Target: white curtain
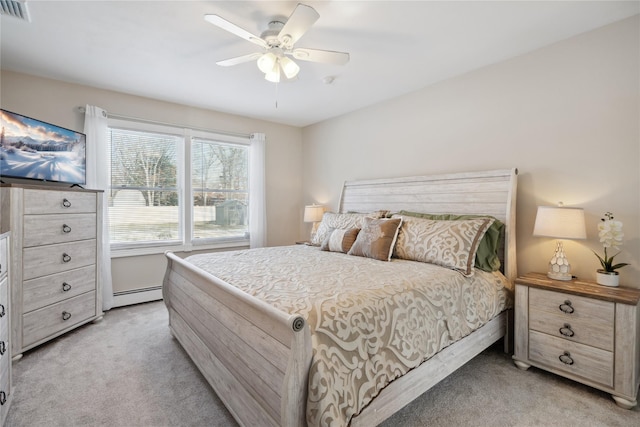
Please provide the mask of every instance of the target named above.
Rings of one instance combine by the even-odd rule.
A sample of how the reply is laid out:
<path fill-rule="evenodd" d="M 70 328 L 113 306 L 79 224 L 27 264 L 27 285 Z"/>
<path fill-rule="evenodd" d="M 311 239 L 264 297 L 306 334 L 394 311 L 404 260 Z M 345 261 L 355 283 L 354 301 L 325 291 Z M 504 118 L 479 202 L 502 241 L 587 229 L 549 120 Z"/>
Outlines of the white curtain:
<path fill-rule="evenodd" d="M 110 158 L 108 150 L 108 124 L 106 111 L 98 107 L 86 105 L 85 114 L 84 132 L 87 139 L 86 156 L 87 188 L 92 189 L 103 190 L 103 211 L 102 260 L 97 260 L 100 264 L 102 291 L 103 310 L 110 310 L 113 305 L 113 290 L 112 281 L 108 210 L 108 201 L 107 192 L 109 184 L 109 166 Z"/>
<path fill-rule="evenodd" d="M 250 138 L 249 161 L 249 218 L 250 248 L 255 248 L 264 247 L 266 244 L 266 212 L 265 179 L 265 134 L 259 133 L 253 133 Z"/>

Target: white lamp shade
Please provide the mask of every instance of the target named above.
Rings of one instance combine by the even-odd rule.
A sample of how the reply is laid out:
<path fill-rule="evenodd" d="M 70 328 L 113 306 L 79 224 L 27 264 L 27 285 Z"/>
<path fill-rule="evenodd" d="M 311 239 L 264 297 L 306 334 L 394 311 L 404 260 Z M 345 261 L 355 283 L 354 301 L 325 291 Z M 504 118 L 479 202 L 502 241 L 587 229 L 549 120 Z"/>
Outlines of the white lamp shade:
<path fill-rule="evenodd" d="M 539 206 L 537 212 L 534 228 L 533 235 L 538 236 L 565 239 L 586 239 L 586 231 L 584 215 L 584 210 L 581 208 L 555 207 L 549 206 Z"/>
<path fill-rule="evenodd" d="M 257 63 L 258 68 L 264 73 L 266 74 L 272 71 L 277 64 L 277 59 L 276 55 L 270 52 L 268 52 L 258 58 Z"/>
<path fill-rule="evenodd" d="M 309 205 L 305 206 L 304 213 L 304 217 L 303 222 L 321 222 L 324 212 L 324 206 L 320 205 Z"/>
<path fill-rule="evenodd" d="M 278 83 L 280 80 L 280 67 L 278 63 L 276 62 L 272 70 L 266 73 L 265 74 L 265 78 L 266 80 L 274 83 Z"/>
<path fill-rule="evenodd" d="M 300 69 L 300 67 L 293 61 L 287 57 L 283 57 L 279 59 L 280 64 L 285 75 L 289 79 L 296 77 Z"/>

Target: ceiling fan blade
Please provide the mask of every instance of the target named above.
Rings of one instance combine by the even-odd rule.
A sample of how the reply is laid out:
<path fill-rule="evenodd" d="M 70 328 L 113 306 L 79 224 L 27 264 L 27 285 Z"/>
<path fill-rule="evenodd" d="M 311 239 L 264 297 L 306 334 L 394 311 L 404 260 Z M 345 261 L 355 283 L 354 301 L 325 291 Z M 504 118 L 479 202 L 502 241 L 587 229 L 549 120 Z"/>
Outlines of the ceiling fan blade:
<path fill-rule="evenodd" d="M 224 66 L 231 66 L 247 62 L 258 59 L 263 53 L 252 53 L 249 54 L 220 61 L 216 62 L 217 65 Z"/>
<path fill-rule="evenodd" d="M 323 63 L 338 65 L 344 65 L 349 62 L 350 58 L 349 53 L 305 48 L 296 48 L 291 53 L 293 57 L 300 60 Z"/>
<path fill-rule="evenodd" d="M 218 15 L 212 14 L 204 15 L 205 20 L 216 26 L 240 37 L 264 48 L 268 48 L 267 43 L 261 38 L 249 32 L 226 20 Z"/>
<path fill-rule="evenodd" d="M 287 47 L 291 47 L 297 40 L 301 38 L 314 23 L 318 20 L 320 16 L 314 8 L 303 4 L 298 4 L 296 8 L 290 16 L 278 35 L 278 37 Z"/>

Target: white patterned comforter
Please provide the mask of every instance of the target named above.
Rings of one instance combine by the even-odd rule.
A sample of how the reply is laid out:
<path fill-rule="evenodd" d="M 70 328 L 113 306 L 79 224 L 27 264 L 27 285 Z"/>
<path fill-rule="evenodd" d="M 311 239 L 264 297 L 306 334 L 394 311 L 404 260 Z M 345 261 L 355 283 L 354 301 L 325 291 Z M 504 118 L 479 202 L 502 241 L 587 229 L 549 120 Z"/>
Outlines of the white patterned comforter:
<path fill-rule="evenodd" d="M 313 347 L 313 358 L 309 376 L 307 411 L 308 426 L 345 426 L 389 383 L 486 323 L 510 305 L 509 283 L 503 275 L 476 270 L 474 276 L 466 278 L 461 273 L 431 264 L 395 259 L 390 262 L 380 261 L 338 253 L 321 251 L 316 247 L 296 245 L 190 256 L 188 261 L 246 292 L 288 313 L 301 315 L 307 319 L 311 332 Z"/>

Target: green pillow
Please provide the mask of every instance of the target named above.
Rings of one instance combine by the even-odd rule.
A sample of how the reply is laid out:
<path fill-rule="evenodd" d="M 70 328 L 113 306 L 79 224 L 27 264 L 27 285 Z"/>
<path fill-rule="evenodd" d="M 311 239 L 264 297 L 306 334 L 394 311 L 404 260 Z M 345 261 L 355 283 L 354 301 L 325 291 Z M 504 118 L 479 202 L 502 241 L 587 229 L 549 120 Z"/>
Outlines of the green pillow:
<path fill-rule="evenodd" d="M 500 239 L 503 235 L 505 224 L 496 219 L 486 232 L 478 247 L 475 262 L 475 267 L 488 272 L 499 270 L 501 264 L 498 255 L 498 250 L 500 243 Z M 405 211 L 401 211 L 397 214 L 436 220 L 460 220 L 471 219 L 481 217 L 490 217 L 485 215 L 467 215 L 445 214 L 430 214 Z"/>

